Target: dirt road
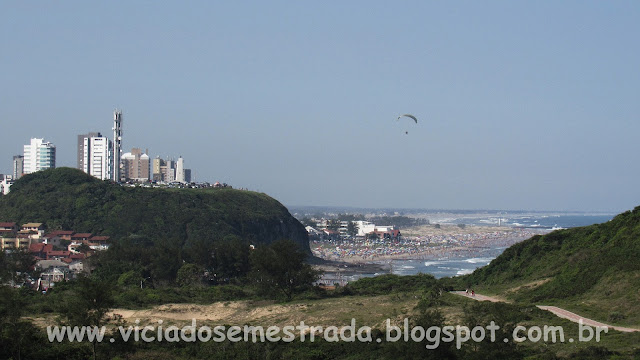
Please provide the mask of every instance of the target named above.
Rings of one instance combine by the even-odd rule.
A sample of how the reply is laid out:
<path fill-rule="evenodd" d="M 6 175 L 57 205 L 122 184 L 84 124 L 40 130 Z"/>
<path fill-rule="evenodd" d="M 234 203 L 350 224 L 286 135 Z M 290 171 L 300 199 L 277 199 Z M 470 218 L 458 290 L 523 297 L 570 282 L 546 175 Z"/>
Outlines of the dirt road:
<path fill-rule="evenodd" d="M 535 305 L 539 308 L 551 312 L 557 316 L 577 323 L 581 320 L 583 324 L 591 326 L 607 327 L 622 332 L 635 332 L 640 331 L 640 329 L 622 327 L 605 324 L 591 319 L 586 318 L 564 309 L 553 306 Z M 503 300 L 497 298 L 479 294 L 471 295 L 463 291 L 454 291 L 452 293 L 480 301 L 503 302 Z"/>

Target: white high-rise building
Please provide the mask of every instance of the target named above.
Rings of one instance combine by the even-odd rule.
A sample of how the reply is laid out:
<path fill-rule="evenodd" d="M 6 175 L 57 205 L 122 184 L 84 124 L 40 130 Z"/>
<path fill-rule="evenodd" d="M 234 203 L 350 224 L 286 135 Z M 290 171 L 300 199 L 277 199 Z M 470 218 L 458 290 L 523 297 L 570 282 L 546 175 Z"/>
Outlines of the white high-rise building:
<path fill-rule="evenodd" d="M 34 172 L 51 168 L 55 168 L 56 152 L 56 147 L 49 142 L 45 142 L 44 139 L 32 138 L 29 145 L 24 145 L 24 167 L 23 171 L 25 175 Z"/>
<path fill-rule="evenodd" d="M 112 142 L 106 137 L 84 137 L 83 154 L 83 171 L 88 174 L 102 180 L 112 179 Z"/>
<path fill-rule="evenodd" d="M 14 182 L 14 180 L 10 175 L 6 175 L 0 184 L 0 194 L 5 195 L 9 194 L 10 190 L 10 188 Z"/>
<path fill-rule="evenodd" d="M 176 164 L 175 180 L 178 182 L 183 183 L 185 182 L 184 159 L 180 156 Z"/>
<path fill-rule="evenodd" d="M 77 135 L 77 167 L 80 171 L 84 169 L 84 142 L 85 138 L 98 137 L 102 137 L 103 135 L 99 132 L 88 132 L 90 133 Z"/>

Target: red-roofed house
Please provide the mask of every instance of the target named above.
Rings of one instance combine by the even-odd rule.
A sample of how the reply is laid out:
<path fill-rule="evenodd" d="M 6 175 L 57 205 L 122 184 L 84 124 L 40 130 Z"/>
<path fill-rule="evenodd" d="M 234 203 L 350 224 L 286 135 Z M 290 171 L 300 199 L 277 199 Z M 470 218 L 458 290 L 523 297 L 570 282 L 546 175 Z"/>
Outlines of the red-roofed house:
<path fill-rule="evenodd" d="M 0 222 L 0 235 L 3 233 L 15 233 L 19 231 L 18 225 L 14 222 Z"/>
<path fill-rule="evenodd" d="M 86 258 L 87 257 L 86 254 L 80 253 L 74 254 L 72 253 L 69 257 L 70 259 L 75 260 L 81 260 Z"/>
<path fill-rule="evenodd" d="M 49 253 L 54 250 L 53 249 L 53 245 L 49 244 L 40 243 L 36 244 L 31 244 L 29 247 L 29 252 L 34 256 L 42 260 L 46 260 L 48 257 L 48 253 Z"/>
<path fill-rule="evenodd" d="M 91 249 L 98 250 L 105 250 L 109 248 L 109 246 L 108 242 L 110 238 L 109 236 L 92 236 L 86 243 Z"/>
<path fill-rule="evenodd" d="M 92 234 L 90 233 L 76 233 L 71 236 L 71 241 L 82 241 L 89 240 L 92 236 Z"/>
<path fill-rule="evenodd" d="M 57 236 L 64 240 L 72 241 L 72 236 L 75 232 L 74 231 L 62 230 L 54 230 L 56 231 L 52 231 L 45 236 Z"/>
<path fill-rule="evenodd" d="M 65 258 L 70 257 L 71 253 L 72 252 L 66 251 L 56 251 L 54 250 L 47 253 L 47 260 L 59 259 L 58 260 Z"/>

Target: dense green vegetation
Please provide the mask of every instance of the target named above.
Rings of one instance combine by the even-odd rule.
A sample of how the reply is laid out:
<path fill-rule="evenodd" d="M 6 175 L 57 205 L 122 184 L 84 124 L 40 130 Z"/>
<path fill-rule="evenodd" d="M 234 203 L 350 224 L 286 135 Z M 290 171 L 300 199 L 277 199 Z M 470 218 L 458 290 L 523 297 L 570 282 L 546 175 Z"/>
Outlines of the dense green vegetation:
<path fill-rule="evenodd" d="M 116 299 L 118 306 L 132 308 L 173 302 L 178 303 L 194 302 L 205 303 L 215 301 L 244 299 L 255 297 L 292 299 L 294 295 L 311 290 L 311 286 L 319 274 L 304 262 L 307 255 L 293 242 L 287 239 L 278 240 L 268 245 L 251 247 L 248 243 L 234 237 L 212 243 L 210 247 L 181 251 L 164 242 L 162 247 L 136 243 L 120 244 L 93 256 L 89 260 L 94 278 L 117 284 L 121 290 Z"/>
<path fill-rule="evenodd" d="M 152 245 L 164 242 L 181 249 L 192 248 L 220 240 L 229 235 L 233 235 L 253 244 L 270 243 L 281 238 L 291 239 L 305 251 L 310 254 L 305 228 L 279 202 L 262 193 L 229 189 L 189 189 L 175 190 L 127 187 L 96 179 L 76 169 L 66 168 L 57 168 L 29 174 L 16 181 L 8 195 L 0 197 L 0 221 L 14 221 L 19 223 L 36 222 L 45 223 L 49 229 L 63 229 L 111 236 L 113 240 L 134 239 L 139 242 L 145 241 Z"/>
<path fill-rule="evenodd" d="M 242 284 L 249 281 L 247 276 L 251 270 L 250 247 L 260 252 L 269 245 L 285 238 L 291 240 L 289 256 L 302 251 L 302 259 L 310 253 L 306 230 L 280 203 L 264 194 L 230 189 L 188 189 L 174 190 L 126 187 L 93 178 L 76 169 L 58 168 L 26 175 L 14 184 L 10 194 L 0 198 L 0 220 L 20 222 L 44 222 L 48 229 L 63 229 L 112 236 L 110 249 L 92 256 L 89 262 L 96 276 L 108 281 L 131 285 L 131 289 L 149 287 L 159 289 L 165 287 L 197 285 Z M 138 306 L 157 302 L 154 295 L 142 297 L 135 294 L 129 298 L 142 300 Z"/>
<path fill-rule="evenodd" d="M 461 280 L 465 283 L 484 286 L 498 292 L 506 291 L 505 295 L 520 302 L 575 304 L 588 304 L 585 309 L 592 314 L 600 312 L 598 319 L 603 321 L 612 320 L 629 324 L 639 324 L 640 296 L 640 217 L 640 206 L 632 211 L 625 212 L 606 223 L 577 228 L 555 231 L 543 236 L 537 236 L 508 248 L 487 266 L 479 269 Z M 618 312 L 617 319 L 609 319 L 609 315 Z M 583 309 L 574 305 L 576 309 Z"/>
<path fill-rule="evenodd" d="M 417 291 L 423 292 L 436 286 L 437 281 L 432 275 L 424 274 L 420 274 L 412 276 L 401 276 L 390 274 L 385 274 L 374 277 L 364 278 L 346 285 L 344 291 L 349 294 L 358 295 L 375 295 L 406 292 Z"/>
<path fill-rule="evenodd" d="M 107 336 L 115 339 L 113 343 L 70 342 L 66 341 L 49 343 L 44 330 L 22 316 L 33 312 L 33 303 L 48 302 L 58 317 L 60 324 L 101 324 L 108 320 L 111 325 L 119 325 L 119 320 L 105 317 L 108 308 L 114 305 L 114 298 L 120 290 L 94 278 L 85 278 L 64 284 L 57 292 L 44 296 L 26 289 L 12 289 L 0 286 L 0 358 L 29 359 L 87 359 L 95 355 L 97 359 L 350 359 L 583 359 L 625 359 L 640 355 L 637 345 L 640 334 L 613 334 L 605 336 L 601 343 L 536 343 L 528 341 L 519 345 L 513 342 L 491 341 L 488 336 L 483 342 L 466 341 L 458 348 L 455 342 L 440 341 L 437 347 L 433 348 L 434 341 L 426 339 L 418 342 L 402 340 L 388 341 L 384 327 L 376 326 L 372 327 L 371 342 L 331 342 L 321 337 L 313 341 L 274 342 L 231 341 L 219 342 L 125 342 L 115 329 L 107 331 Z M 484 327 L 492 321 L 499 325 L 495 339 L 511 338 L 515 326 L 550 325 L 564 327 L 567 337 L 577 338 L 577 324 L 569 323 L 535 307 L 500 303 L 478 302 L 470 299 L 440 291 L 442 284 L 426 274 L 417 276 L 373 278 L 363 282 L 357 281 L 350 286 L 362 293 L 377 293 L 391 288 L 395 296 L 420 295 L 416 306 L 409 314 L 399 316 L 408 318 L 410 328 L 420 327 L 427 329 L 433 326 L 459 325 L 471 328 L 478 326 Z M 361 295 L 351 295 L 344 292 L 337 296 L 346 303 L 362 299 Z M 305 318 L 306 323 L 313 324 L 314 318 Z M 386 316 L 400 320 L 393 313 Z M 315 300 L 306 300 L 309 305 Z"/>

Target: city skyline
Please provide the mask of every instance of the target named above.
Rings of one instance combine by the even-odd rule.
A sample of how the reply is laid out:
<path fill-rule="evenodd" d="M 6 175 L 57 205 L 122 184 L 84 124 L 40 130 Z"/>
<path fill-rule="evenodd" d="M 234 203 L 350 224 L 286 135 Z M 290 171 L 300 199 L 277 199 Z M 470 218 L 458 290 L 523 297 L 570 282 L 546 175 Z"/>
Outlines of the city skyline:
<path fill-rule="evenodd" d="M 344 206 L 393 208 L 575 210 L 620 212 L 640 205 L 639 168 L 633 158 L 639 133 L 640 51 L 634 44 L 640 29 L 640 2 L 463 2 L 449 3 L 410 1 L 397 4 L 374 0 L 345 3 L 214 3 L 197 1 L 188 7 L 175 4 L 156 4 L 152 9 L 140 3 L 10 3 L 3 8 L 3 50 L 6 65 L 2 70 L 3 115 L 12 126 L 0 143 L 4 161 L 0 172 L 9 173 L 10 161 L 29 137 L 44 137 L 58 146 L 58 166 L 75 167 L 75 135 L 99 130 L 106 135 L 113 107 L 125 109 L 124 148 L 148 147 L 154 156 L 182 155 L 197 172 L 199 181 L 218 181 L 267 193 L 286 205 Z M 404 113 L 417 116 L 418 124 L 396 118 Z"/>
<path fill-rule="evenodd" d="M 180 156 L 176 162 L 173 157 L 167 157 L 166 161 L 157 155 L 155 159 L 164 162 L 161 176 L 157 179 L 155 175 L 160 175 L 160 165 L 158 165 L 158 174 L 155 169 L 151 169 L 151 159 L 148 148 L 144 152 L 139 148 L 132 148 L 131 152 L 122 153 L 122 111 L 114 110 L 114 137 L 118 137 L 120 141 L 116 143 L 107 137 L 103 136 L 101 132 L 92 132 L 76 135 L 77 144 L 76 149 L 76 168 L 101 180 L 113 180 L 117 177 L 119 181 L 128 181 L 132 180 L 143 182 L 148 181 L 188 183 L 192 181 L 191 170 L 184 167 L 184 157 Z M 38 171 L 56 167 L 56 146 L 43 138 L 31 138 L 29 144 L 23 146 L 23 154 L 12 155 L 11 170 L 7 175 L 14 181 L 27 174 Z M 114 166 L 119 167 L 119 176 L 114 173 Z M 121 153 L 117 160 L 113 154 Z"/>

